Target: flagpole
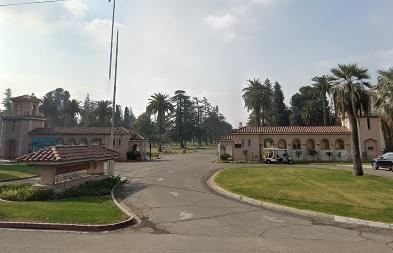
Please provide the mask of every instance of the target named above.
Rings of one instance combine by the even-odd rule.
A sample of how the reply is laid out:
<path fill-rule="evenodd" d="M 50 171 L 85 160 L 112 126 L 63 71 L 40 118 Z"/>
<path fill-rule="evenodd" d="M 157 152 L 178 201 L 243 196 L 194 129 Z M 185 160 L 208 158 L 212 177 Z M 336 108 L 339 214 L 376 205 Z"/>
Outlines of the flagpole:
<path fill-rule="evenodd" d="M 113 0 L 113 10 L 112 17 L 111 32 L 111 36 L 110 53 L 109 71 L 109 80 L 111 80 L 112 74 L 112 67 L 113 49 L 113 42 L 114 32 L 115 14 L 116 4 L 116 0 Z M 111 0 L 109 0 L 110 3 Z"/>
<path fill-rule="evenodd" d="M 117 30 L 116 43 L 116 51 L 115 55 L 116 55 L 115 61 L 114 84 L 113 91 L 112 118 L 112 122 L 110 140 L 110 148 L 113 149 L 114 149 L 115 135 L 114 131 L 115 127 L 115 122 L 116 104 L 116 99 L 117 81 L 117 77 L 118 61 L 119 41 L 119 30 Z M 112 176 L 114 175 L 114 161 L 111 161 L 110 166 L 109 174 Z"/>

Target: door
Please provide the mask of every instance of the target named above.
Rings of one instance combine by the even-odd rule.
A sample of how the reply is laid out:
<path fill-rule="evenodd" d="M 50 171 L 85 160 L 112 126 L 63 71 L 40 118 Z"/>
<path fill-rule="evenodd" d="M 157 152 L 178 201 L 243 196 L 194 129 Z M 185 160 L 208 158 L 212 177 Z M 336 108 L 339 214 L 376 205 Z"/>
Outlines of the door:
<path fill-rule="evenodd" d="M 11 139 L 7 141 L 6 145 L 6 149 L 5 158 L 8 159 L 12 160 L 16 158 L 16 144 L 17 146 L 16 140 L 12 139 Z"/>

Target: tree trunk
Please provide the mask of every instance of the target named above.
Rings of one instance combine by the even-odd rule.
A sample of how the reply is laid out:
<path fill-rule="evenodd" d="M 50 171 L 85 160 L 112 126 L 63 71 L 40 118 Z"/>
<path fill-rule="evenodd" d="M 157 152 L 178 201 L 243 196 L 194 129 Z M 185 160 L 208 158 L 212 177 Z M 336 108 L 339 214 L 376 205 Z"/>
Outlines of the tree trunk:
<path fill-rule="evenodd" d="M 322 102 L 323 104 L 323 116 L 324 126 L 327 126 L 327 114 L 326 110 L 327 112 L 326 108 L 325 99 L 324 97 Z"/>
<path fill-rule="evenodd" d="M 352 110 L 349 114 L 349 118 L 352 129 L 352 142 L 353 150 L 352 148 L 353 168 L 353 175 L 358 176 L 363 176 L 363 172 L 362 165 L 361 156 L 359 146 L 359 138 L 358 131 L 357 120 L 355 115 Z"/>
<path fill-rule="evenodd" d="M 255 117 L 257 125 L 257 126 L 261 126 L 261 120 L 260 109 L 258 106 L 256 109 L 255 107 L 254 114 L 255 112 Z"/>

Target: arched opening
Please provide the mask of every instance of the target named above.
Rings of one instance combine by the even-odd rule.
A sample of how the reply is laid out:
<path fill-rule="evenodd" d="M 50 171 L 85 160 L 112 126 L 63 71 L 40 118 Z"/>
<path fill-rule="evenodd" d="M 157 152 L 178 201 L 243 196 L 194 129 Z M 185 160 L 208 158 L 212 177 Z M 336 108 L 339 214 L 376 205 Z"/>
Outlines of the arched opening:
<path fill-rule="evenodd" d="M 281 149 L 287 149 L 287 142 L 285 140 L 281 139 L 278 143 L 278 148 Z"/>
<path fill-rule="evenodd" d="M 86 138 L 81 138 L 79 141 L 79 145 L 87 145 L 88 143 L 88 142 Z"/>
<path fill-rule="evenodd" d="M 292 146 L 293 150 L 301 150 L 301 144 L 300 140 L 296 139 L 294 140 L 293 141 Z"/>
<path fill-rule="evenodd" d="M 141 153 L 140 153 L 138 144 L 133 144 L 135 145 L 132 145 L 131 151 L 127 152 L 127 160 L 140 160 L 141 158 Z"/>
<path fill-rule="evenodd" d="M 100 146 L 104 143 L 102 143 L 102 139 L 100 138 L 95 138 L 93 139 L 92 139 L 90 144 L 96 146 Z"/>
<path fill-rule="evenodd" d="M 274 147 L 274 143 L 273 139 L 269 138 L 266 138 L 264 141 L 264 147 L 267 148 L 272 148 Z"/>
<path fill-rule="evenodd" d="M 345 145 L 343 140 L 341 139 L 337 139 L 335 143 L 335 149 L 338 150 L 345 150 Z"/>
<path fill-rule="evenodd" d="M 5 157 L 6 159 L 10 159 L 12 160 L 16 158 L 16 149 L 17 143 L 15 139 L 9 139 L 6 143 Z"/>
<path fill-rule="evenodd" d="M 330 150 L 330 143 L 327 139 L 323 139 L 321 142 L 321 150 Z"/>
<path fill-rule="evenodd" d="M 308 139 L 306 143 L 307 150 L 310 151 L 315 151 L 315 141 L 312 139 Z"/>
<path fill-rule="evenodd" d="M 374 158 L 378 156 L 378 149 L 377 151 L 378 146 L 377 141 L 373 139 L 367 139 L 364 143 L 365 152 L 367 156 L 366 158 Z"/>

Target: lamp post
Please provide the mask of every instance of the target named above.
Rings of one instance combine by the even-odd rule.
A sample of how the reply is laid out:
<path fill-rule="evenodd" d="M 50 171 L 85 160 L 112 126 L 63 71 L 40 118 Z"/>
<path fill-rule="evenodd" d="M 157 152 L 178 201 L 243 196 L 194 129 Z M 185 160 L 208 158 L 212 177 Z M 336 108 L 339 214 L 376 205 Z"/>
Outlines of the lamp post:
<path fill-rule="evenodd" d="M 112 16 L 111 33 L 111 37 L 110 50 L 110 54 L 109 71 L 109 80 L 111 80 L 112 72 L 112 68 L 113 44 L 114 30 L 115 16 L 116 4 L 116 0 L 113 0 L 113 9 Z M 108 1 L 111 2 L 111 0 Z"/>

